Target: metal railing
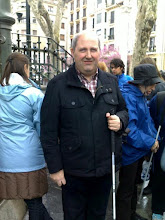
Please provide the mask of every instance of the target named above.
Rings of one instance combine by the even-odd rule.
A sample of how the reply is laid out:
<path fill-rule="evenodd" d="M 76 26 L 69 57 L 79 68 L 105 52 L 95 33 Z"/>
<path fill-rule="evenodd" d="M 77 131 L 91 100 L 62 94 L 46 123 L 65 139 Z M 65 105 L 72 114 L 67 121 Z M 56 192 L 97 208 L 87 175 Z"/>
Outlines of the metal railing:
<path fill-rule="evenodd" d="M 53 76 L 65 71 L 66 71 L 73 62 L 74 61 L 72 55 L 68 52 L 61 46 L 52 39 L 50 38 L 38 36 L 23 34 L 18 34 L 12 33 L 12 51 L 15 52 L 20 52 L 28 56 L 30 61 L 30 71 L 31 79 L 35 81 L 38 85 L 44 85 L 46 86 L 48 82 Z"/>

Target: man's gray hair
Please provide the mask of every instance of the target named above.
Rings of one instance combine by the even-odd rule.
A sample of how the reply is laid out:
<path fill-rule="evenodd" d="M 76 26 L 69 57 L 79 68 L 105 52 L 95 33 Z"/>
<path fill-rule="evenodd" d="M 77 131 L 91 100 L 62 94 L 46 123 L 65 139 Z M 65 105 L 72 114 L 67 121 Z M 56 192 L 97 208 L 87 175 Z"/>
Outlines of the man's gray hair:
<path fill-rule="evenodd" d="M 75 35 L 72 41 L 72 45 L 71 45 L 73 49 L 74 50 L 75 50 L 77 43 L 78 40 L 80 36 L 90 34 L 91 35 L 92 34 L 98 41 L 98 45 L 99 49 L 101 49 L 100 40 L 97 35 L 93 32 L 89 33 L 91 32 L 84 31 L 86 32 L 82 32 Z"/>

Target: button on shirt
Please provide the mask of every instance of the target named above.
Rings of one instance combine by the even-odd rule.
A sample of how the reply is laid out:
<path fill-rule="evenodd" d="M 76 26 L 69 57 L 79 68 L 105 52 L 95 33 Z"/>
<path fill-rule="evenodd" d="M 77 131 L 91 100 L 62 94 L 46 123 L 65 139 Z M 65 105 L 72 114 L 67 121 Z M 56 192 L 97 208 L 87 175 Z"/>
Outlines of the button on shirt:
<path fill-rule="evenodd" d="M 98 75 L 98 70 L 97 70 L 95 75 L 91 77 L 91 81 L 88 81 L 81 72 L 77 70 L 78 77 L 82 83 L 91 93 L 94 99 L 97 87 Z"/>

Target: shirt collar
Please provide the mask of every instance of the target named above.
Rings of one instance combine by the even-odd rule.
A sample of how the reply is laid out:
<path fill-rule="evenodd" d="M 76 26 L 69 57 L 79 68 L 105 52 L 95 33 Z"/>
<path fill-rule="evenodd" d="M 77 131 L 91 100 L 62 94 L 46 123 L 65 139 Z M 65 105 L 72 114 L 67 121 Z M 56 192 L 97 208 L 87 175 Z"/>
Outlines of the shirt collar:
<path fill-rule="evenodd" d="M 77 74 L 78 76 L 81 81 L 84 80 L 88 82 L 89 82 L 81 72 L 77 69 L 76 68 Z M 95 75 L 94 74 L 91 78 L 91 82 L 93 80 L 97 80 L 98 74 L 98 70 L 97 68 Z"/>

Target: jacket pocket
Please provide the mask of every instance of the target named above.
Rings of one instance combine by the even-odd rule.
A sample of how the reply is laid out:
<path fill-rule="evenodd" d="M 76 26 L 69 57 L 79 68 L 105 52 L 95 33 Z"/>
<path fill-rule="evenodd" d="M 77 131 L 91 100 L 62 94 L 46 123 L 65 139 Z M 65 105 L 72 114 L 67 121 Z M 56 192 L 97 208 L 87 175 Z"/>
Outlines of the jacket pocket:
<path fill-rule="evenodd" d="M 78 99 L 73 99 L 75 98 L 68 100 L 67 100 L 63 103 L 62 107 L 68 109 L 73 109 L 83 107 L 85 104 L 84 100 Z"/>
<path fill-rule="evenodd" d="M 110 114 L 115 114 L 116 112 L 117 107 L 119 103 L 117 97 L 118 96 L 115 96 L 110 93 L 109 94 L 105 94 L 103 97 L 104 100 L 107 105 L 109 105 L 109 110 Z"/>
<path fill-rule="evenodd" d="M 62 140 L 61 141 L 61 148 L 62 152 L 67 153 L 71 153 L 75 152 L 80 148 L 81 142 L 80 138 L 76 137 L 72 137 L 70 138 L 66 138 Z"/>

